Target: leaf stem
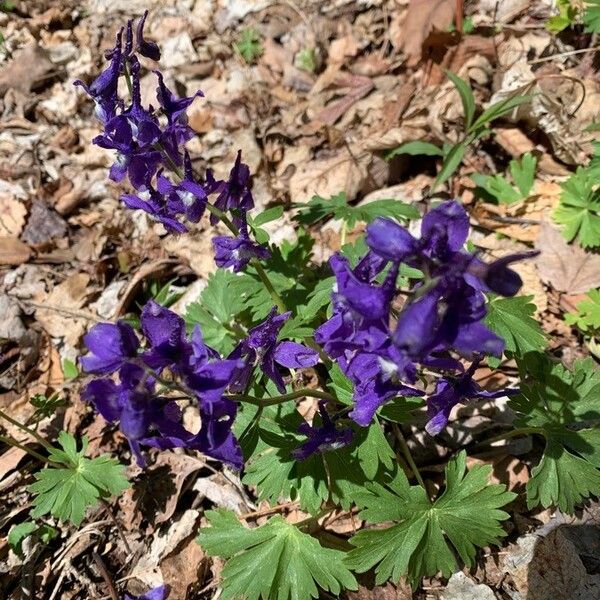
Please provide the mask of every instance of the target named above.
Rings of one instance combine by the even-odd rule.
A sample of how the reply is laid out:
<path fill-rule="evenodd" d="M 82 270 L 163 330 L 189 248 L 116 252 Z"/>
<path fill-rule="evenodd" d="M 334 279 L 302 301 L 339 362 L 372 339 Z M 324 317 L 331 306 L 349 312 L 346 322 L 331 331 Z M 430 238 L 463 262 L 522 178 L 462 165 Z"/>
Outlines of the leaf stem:
<path fill-rule="evenodd" d="M 8 445 L 19 449 L 25 452 L 31 456 L 44 463 L 50 465 L 55 466 L 55 463 L 54 463 L 36 451 L 22 444 L 13 438 L 8 436 L 4 436 L 0 435 L 0 442 L 4 443 Z"/>
<path fill-rule="evenodd" d="M 395 435 L 400 445 L 401 451 L 418 483 L 424 488 L 427 494 L 427 489 L 423 479 L 413 458 L 404 436 L 398 424 L 393 423 L 392 426 Z"/>
<path fill-rule="evenodd" d="M 543 428 L 535 427 L 525 427 L 523 428 L 519 428 L 508 431 L 483 441 L 476 445 L 478 446 L 489 444 L 519 436 L 534 434 L 544 435 L 545 433 Z"/>
<path fill-rule="evenodd" d="M 226 395 L 227 398 L 237 401 L 244 402 L 262 407 L 270 406 L 280 404 L 301 397 L 311 397 L 329 400 L 336 400 L 331 394 L 323 391 L 307 388 L 303 388 L 286 394 L 265 399 L 262 399 L 247 395 L 239 394 Z"/>
<path fill-rule="evenodd" d="M 0 418 L 4 419 L 27 434 L 31 436 L 50 452 L 54 451 L 54 447 L 48 442 L 39 434 L 36 431 L 17 421 L 5 413 L 4 411 L 0 410 Z"/>
<path fill-rule="evenodd" d="M 287 311 L 284 301 L 275 289 L 266 272 L 260 263 L 257 258 L 252 258 L 250 263 L 255 269 L 259 278 L 269 293 L 279 312 L 283 313 Z"/>

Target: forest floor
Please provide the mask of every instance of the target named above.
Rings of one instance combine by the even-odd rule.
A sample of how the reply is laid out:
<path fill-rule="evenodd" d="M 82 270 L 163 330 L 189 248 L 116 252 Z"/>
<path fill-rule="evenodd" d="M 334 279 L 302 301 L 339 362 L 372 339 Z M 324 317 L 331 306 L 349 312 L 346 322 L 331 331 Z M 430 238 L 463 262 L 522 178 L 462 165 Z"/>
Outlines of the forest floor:
<path fill-rule="evenodd" d="M 524 281 L 523 295 L 532 295 L 552 354 L 568 365 L 581 356 L 600 356 L 596 341 L 564 321 L 589 290 L 600 287 L 600 256 L 565 241 L 552 219 L 566 178 L 592 158 L 600 113 L 597 38 L 577 26 L 558 34 L 548 31 L 552 0 L 467 0 L 458 16 L 456 0 L 3 0 L 0 12 L 0 409 L 24 423 L 35 414 L 30 398 L 57 394 L 63 402 L 57 413 L 39 423 L 39 431 L 51 437 L 60 429 L 89 438 L 90 454 L 108 453 L 129 465 L 131 460 L 124 438 L 78 398 L 83 377 L 72 377 L 85 331 L 94 323 L 128 314 L 165 285 L 181 296 L 174 307 L 180 311 L 197 296 L 215 267 L 208 220 L 189 236 L 166 236 L 163 227 L 118 202 L 122 188 L 107 178 L 112 155 L 90 142 L 100 131 L 88 99 L 72 82 L 78 78 L 90 82 L 102 69 L 104 53 L 125 21 L 149 10 L 146 33 L 162 47 L 161 66 L 169 86 L 183 96 L 204 91 L 188 110 L 189 123 L 198 135 L 187 144 L 198 168 L 226 176 L 239 148 L 252 173 L 256 207 L 285 206 L 284 217 L 269 232 L 274 243 L 294 236 L 291 219 L 296 207 L 317 194 L 325 199 L 343 192 L 350 204 L 395 197 L 423 209 L 441 161 L 438 156 L 391 152 L 407 142 L 422 141 L 441 147 L 461 139 L 462 105 L 445 69 L 470 82 L 479 109 L 515 90 L 534 98 L 491 125 L 491 135 L 470 146 L 461 166 L 439 191 L 438 197 L 459 197 L 470 213 L 475 245 L 494 257 L 533 248 L 543 250 L 542 258 L 516 266 Z M 133 464 L 127 469 L 133 487 L 112 503 L 89 512 L 82 528 L 61 527 L 60 536 L 17 557 L 7 544 L 9 527 L 24 519 L 32 503 L 27 487 L 38 464 L 22 450 L 0 445 L 0 596 L 8 598 L 78 599 L 115 597 L 111 585 L 137 594 L 162 580 L 171 585 L 173 600 L 217 597 L 221 561 L 206 557 L 194 538 L 208 508 L 220 505 L 259 521 L 267 511 L 233 473 L 216 470 L 204 460 L 181 453 L 162 453 L 144 474 Z M 522 493 L 530 474 L 527 443 L 517 442 L 468 460 L 494 464 L 494 476 L 519 494 L 503 547 L 484 552 L 476 566 L 451 580 L 427 579 L 414 595 L 406 584 L 372 587 L 366 579 L 348 599 L 524 599 L 600 598 L 598 550 L 600 509 L 592 502 L 575 518 L 548 510 L 528 511 Z M 510 161 L 529 153 L 538 160 L 531 188 L 519 202 L 507 203 L 482 199 L 472 175 L 506 174 Z M 323 262 L 342 244 L 339 222 L 331 220 L 310 231 L 315 239 L 314 261 Z M 490 416 L 474 409 L 452 435 L 465 437 L 467 427 L 484 430 Z M 499 385 L 515 382 L 515 370 L 508 368 L 479 373 L 482 380 Z M 443 462 L 443 448 L 422 453 L 419 463 L 435 471 Z M 334 531 L 343 535 L 357 526 L 353 514 L 339 517 Z M 143 97 L 152 102 L 155 80 L 150 72 L 142 80 Z M 302 518 L 294 503 L 284 502 L 277 510 L 290 519 Z M 592 525 L 592 532 L 580 537 L 557 525 Z M 535 543 L 544 537 L 549 542 L 534 553 Z M 362 231 L 359 227 L 346 236 L 351 241 Z"/>

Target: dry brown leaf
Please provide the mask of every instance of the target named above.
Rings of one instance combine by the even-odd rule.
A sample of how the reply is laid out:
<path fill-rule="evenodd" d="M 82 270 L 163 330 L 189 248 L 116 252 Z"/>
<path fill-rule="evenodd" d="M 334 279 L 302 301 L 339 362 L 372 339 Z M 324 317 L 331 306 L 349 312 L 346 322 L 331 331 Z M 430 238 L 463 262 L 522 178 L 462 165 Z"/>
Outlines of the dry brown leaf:
<path fill-rule="evenodd" d="M 56 69 L 55 65 L 49 60 L 47 52 L 35 43 L 33 43 L 16 52 L 12 60 L 0 70 L 0 96 L 4 94 L 8 89 L 13 88 L 25 93 L 28 93 L 40 87 L 49 81 Z"/>
<path fill-rule="evenodd" d="M 13 237 L 0 237 L 0 265 L 12 265 L 16 266 L 24 263 L 28 261 L 31 255 L 31 251 L 28 245 Z"/>
<path fill-rule="evenodd" d="M 82 333 L 89 321 L 77 318 L 77 310 L 82 307 L 89 294 L 88 285 L 90 281 L 90 276 L 84 273 L 76 273 L 58 285 L 48 294 L 36 297 L 36 303 L 47 304 L 49 308 L 37 308 L 36 313 L 36 318 L 50 335 L 54 337 L 63 337 L 69 345 L 76 346 Z"/>
<path fill-rule="evenodd" d="M 27 211 L 24 204 L 17 199 L 7 194 L 0 195 L 0 235 L 4 236 L 15 237 L 19 236 L 23 228 Z"/>
<path fill-rule="evenodd" d="M 192 587 L 199 582 L 203 582 L 208 568 L 209 561 L 195 538 L 192 538 L 180 549 L 162 561 L 159 566 L 163 577 L 164 583 L 170 587 L 170 597 L 179 600 L 186 600 L 191 597 L 197 597 L 190 594 Z"/>
<path fill-rule="evenodd" d="M 134 497 L 138 502 L 138 508 L 151 523 L 160 524 L 169 520 L 175 512 L 183 484 L 189 476 L 203 467 L 204 463 L 196 458 L 171 452 L 164 452 L 159 454 L 155 463 L 147 470 L 143 481 L 136 484 L 134 491 Z"/>
<path fill-rule="evenodd" d="M 355 147 L 351 153 L 345 146 L 334 155 L 327 158 L 317 159 L 301 165 L 290 179 L 290 194 L 295 202 L 307 202 L 316 194 L 326 198 L 337 194 L 344 191 L 348 200 L 353 200 L 361 189 L 368 178 L 368 170 L 372 162 L 372 156 Z"/>
<path fill-rule="evenodd" d="M 433 30 L 445 31 L 452 22 L 454 17 L 456 4 L 455 0 L 410 0 L 405 21 L 398 31 L 394 42 L 407 53 L 409 66 L 413 66 L 420 60 L 423 44 Z"/>
<path fill-rule="evenodd" d="M 547 223 L 543 223 L 540 228 L 540 234 L 536 243 L 536 247 L 541 253 L 536 262 L 541 279 L 552 286 L 555 290 L 572 294 L 584 293 L 593 288 L 600 286 L 600 255 L 587 252 L 575 243 L 569 245 L 564 239 L 559 230 Z"/>
<path fill-rule="evenodd" d="M 403 578 L 395 585 L 390 583 L 380 586 L 370 586 L 360 585 L 357 591 L 351 591 L 347 592 L 346 597 L 350 600 L 411 600 L 413 596 L 410 586 Z"/>

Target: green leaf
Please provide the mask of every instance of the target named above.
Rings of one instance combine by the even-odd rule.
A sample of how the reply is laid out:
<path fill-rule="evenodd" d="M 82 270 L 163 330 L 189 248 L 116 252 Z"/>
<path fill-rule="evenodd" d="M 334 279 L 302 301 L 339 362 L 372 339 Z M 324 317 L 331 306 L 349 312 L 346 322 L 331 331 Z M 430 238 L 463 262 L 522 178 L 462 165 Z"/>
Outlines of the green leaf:
<path fill-rule="evenodd" d="M 436 190 L 439 186 L 452 176 L 464 158 L 469 141 L 464 141 L 454 145 L 447 154 L 442 165 L 441 169 L 436 178 L 432 186 L 432 192 Z"/>
<path fill-rule="evenodd" d="M 308 203 L 298 206 L 299 212 L 296 220 L 304 224 L 313 224 L 328 216 L 345 221 L 349 228 L 353 228 L 358 221 L 368 223 L 379 216 L 400 219 L 412 219 L 420 217 L 419 213 L 415 207 L 394 199 L 383 199 L 359 206 L 353 206 L 347 203 L 345 192 L 326 199 L 315 195 Z"/>
<path fill-rule="evenodd" d="M 530 153 L 526 153 L 521 157 L 520 161 L 515 159 L 510 161 L 510 171 L 514 182 L 523 198 L 528 197 L 533 187 L 537 162 L 537 158 Z"/>
<path fill-rule="evenodd" d="M 317 65 L 317 59 L 316 54 L 314 48 L 304 48 L 295 55 L 294 60 L 294 65 L 298 68 L 312 73 L 316 71 Z"/>
<path fill-rule="evenodd" d="M 348 554 L 347 564 L 360 573 L 375 567 L 377 585 L 389 579 L 396 581 L 406 574 L 414 587 L 422 577 L 435 575 L 439 570 L 446 577 L 456 570 L 455 551 L 467 566 L 472 566 L 477 548 L 497 543 L 506 534 L 499 523 L 510 515 L 501 509 L 517 496 L 507 491 L 504 485 L 489 484 L 488 480 L 492 467 L 488 465 L 477 465 L 467 472 L 466 467 L 466 454 L 463 450 L 447 464 L 446 471 L 446 488 L 432 503 L 421 486 L 410 486 L 404 473 L 399 469 L 396 477 L 385 486 L 378 483 L 368 483 L 365 490 L 357 496 L 357 503 L 363 508 L 360 517 L 375 525 L 395 521 L 391 527 L 360 531 L 349 542 L 357 547 Z"/>
<path fill-rule="evenodd" d="M 509 401 L 509 406 L 517 413 L 516 426 L 533 428 L 545 437 L 546 443 L 544 454 L 540 463 L 532 472 L 532 477 L 527 485 L 528 507 L 557 505 L 564 512 L 572 513 L 576 504 L 591 494 L 600 495 L 600 474 L 597 470 L 600 465 L 600 413 L 598 400 L 600 396 L 600 374 L 591 358 L 576 361 L 571 372 L 560 363 L 552 362 L 546 355 L 533 353 L 519 361 L 521 379 L 520 394 Z"/>
<path fill-rule="evenodd" d="M 559 205 L 554 212 L 553 217 L 556 222 L 563 226 L 562 234 L 568 241 L 572 241 L 577 237 L 580 244 L 584 247 L 600 246 L 600 191 L 598 187 L 598 173 L 596 168 L 590 168 L 578 167 L 576 172 L 563 184 Z"/>
<path fill-rule="evenodd" d="M 494 198 L 498 203 L 505 204 L 511 204 L 522 200 L 528 197 L 533 186 L 537 159 L 528 152 L 522 156 L 520 160 L 512 160 L 509 165 L 512 178 L 517 188 L 516 190 L 507 179 L 500 174 L 492 176 L 488 176 L 476 173 L 470 176 L 474 182 L 488 194 Z"/>
<path fill-rule="evenodd" d="M 445 72 L 456 88 L 459 94 L 463 108 L 463 112 L 465 121 L 465 129 L 470 130 L 475 113 L 476 107 L 475 99 L 472 91 L 467 82 L 447 69 Z"/>
<path fill-rule="evenodd" d="M 579 302 L 576 307 L 577 313 L 570 313 L 565 315 L 565 320 L 568 324 L 575 325 L 585 333 L 594 333 L 600 329 L 600 289 L 590 290 L 587 294 L 587 298 Z"/>
<path fill-rule="evenodd" d="M 262 54 L 263 49 L 260 43 L 260 36 L 259 32 L 252 28 L 247 28 L 242 31 L 238 40 L 234 45 L 236 49 L 248 64 L 252 63 L 257 58 Z"/>
<path fill-rule="evenodd" d="M 366 428 L 360 428 L 356 441 L 357 445 L 356 455 L 363 470 L 366 476 L 370 480 L 374 480 L 382 464 L 387 471 L 392 469 L 395 457 L 395 453 L 389 444 L 384 434 L 382 426 L 376 417 L 373 422 Z"/>
<path fill-rule="evenodd" d="M 535 311 L 535 306 L 531 301 L 533 296 L 518 296 L 510 298 L 495 297 L 488 304 L 488 312 L 485 323 L 497 334 L 505 340 L 507 352 L 523 357 L 528 352 L 541 350 L 546 346 L 547 340 L 546 336 L 537 320 L 533 318 Z"/>
<path fill-rule="evenodd" d="M 577 11 L 571 3 L 571 0 L 558 0 L 557 6 L 559 13 L 549 18 L 545 25 L 546 29 L 555 35 L 569 27 L 575 23 L 577 15 Z"/>
<path fill-rule="evenodd" d="M 83 438 L 82 449 L 77 451 L 75 438 L 62 430 L 59 435 L 59 443 L 62 449 L 55 448 L 50 454 L 49 459 L 60 466 L 46 468 L 35 474 L 36 481 L 28 487 L 35 496 L 31 513 L 32 518 L 38 518 L 48 513 L 62 521 L 69 521 L 76 525 L 80 524 L 88 507 L 96 505 L 99 498 L 121 493 L 129 485 L 124 475 L 124 467 L 114 460 L 105 455 L 92 459 L 84 458 L 87 447 L 87 437 Z"/>
<path fill-rule="evenodd" d="M 512 204 L 523 199 L 522 195 L 500 174 L 489 176 L 475 173 L 470 176 L 478 187 L 482 188 L 485 192 L 494 198 L 499 204 Z"/>
<path fill-rule="evenodd" d="M 515 108 L 531 100 L 531 95 L 525 95 L 523 96 L 515 96 L 509 97 L 494 104 L 484 111 L 472 125 L 469 130 L 471 132 L 475 132 L 479 129 L 484 127 L 493 121 L 503 116 L 511 111 Z"/>
<path fill-rule="evenodd" d="M 282 205 L 279 205 L 266 210 L 260 213 L 256 217 L 250 218 L 249 216 L 248 220 L 252 225 L 258 227 L 278 219 L 283 215 L 284 209 Z"/>
<path fill-rule="evenodd" d="M 570 514 L 574 513 L 576 505 L 591 495 L 600 495 L 600 472 L 590 462 L 571 453 L 560 444 L 551 439 L 547 444 L 543 457 L 539 464 L 532 470 L 531 477 L 526 486 L 527 506 L 531 508 L 540 505 L 546 508 L 553 505 L 557 506 L 564 512 Z"/>
<path fill-rule="evenodd" d="M 386 153 L 385 157 L 387 161 L 398 155 L 403 155 L 403 154 L 415 156 L 443 156 L 443 150 L 437 146 L 431 143 L 417 140 L 414 141 L 406 142 Z"/>
<path fill-rule="evenodd" d="M 600 0 L 586 0 L 585 5 L 585 9 L 583 15 L 583 21 L 586 26 L 585 31 L 591 33 L 600 33 Z"/>
<path fill-rule="evenodd" d="M 317 540 L 286 521 L 280 516 L 273 517 L 262 526 L 252 529 L 245 528 L 230 511 L 220 510 L 205 513 L 212 527 L 200 529 L 198 541 L 210 556 L 219 556 L 227 559 L 222 574 L 223 600 L 239 599 L 252 600 L 306 600 L 319 597 L 319 587 L 339 598 L 343 589 L 355 590 L 358 586 L 355 578 L 343 561 L 345 554 L 341 551 L 322 547 Z"/>
<path fill-rule="evenodd" d="M 7 540 L 10 547 L 18 556 L 23 556 L 22 547 L 23 541 L 33 533 L 37 529 L 37 525 L 31 521 L 26 521 L 12 527 L 9 532 Z"/>
<path fill-rule="evenodd" d="M 66 358 L 64 358 L 62 362 L 62 368 L 65 379 L 75 379 L 79 374 L 77 366 L 74 362 Z"/>
<path fill-rule="evenodd" d="M 237 337 L 235 333 L 235 318 L 244 308 L 244 295 L 238 290 L 234 293 L 233 289 L 238 277 L 230 271 L 223 269 L 219 269 L 209 277 L 207 285 L 201 293 L 198 300 L 188 305 L 184 318 L 189 329 L 193 329 L 196 325 L 200 325 L 206 343 L 223 354 L 227 354 L 233 349 L 237 342 Z"/>

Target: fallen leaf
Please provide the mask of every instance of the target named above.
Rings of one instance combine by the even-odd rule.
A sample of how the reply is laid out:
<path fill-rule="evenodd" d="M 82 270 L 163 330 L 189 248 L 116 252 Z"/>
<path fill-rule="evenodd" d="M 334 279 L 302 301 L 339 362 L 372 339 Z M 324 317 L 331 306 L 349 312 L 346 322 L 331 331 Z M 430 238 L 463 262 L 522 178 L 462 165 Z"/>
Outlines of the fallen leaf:
<path fill-rule="evenodd" d="M 368 585 L 359 585 L 358 591 L 348 591 L 346 595 L 348 600 L 412 600 L 413 596 L 410 586 L 403 578 L 395 584 L 389 583 L 380 586 Z"/>
<path fill-rule="evenodd" d="M 0 197 L 0 235 L 12 237 L 16 237 L 20 235 L 24 225 L 27 212 L 25 206 L 22 202 L 8 194 L 3 193 Z"/>
<path fill-rule="evenodd" d="M 189 476 L 203 467 L 203 462 L 195 458 L 185 455 L 176 454 L 172 452 L 165 452 L 158 455 L 156 462 L 146 470 L 144 478 L 135 484 L 133 497 L 138 503 L 138 508 L 149 522 L 159 524 L 168 521 L 174 514 L 183 484 Z"/>
<path fill-rule="evenodd" d="M 28 220 L 22 235 L 22 240 L 30 244 L 44 244 L 56 238 L 61 238 L 65 236 L 67 232 L 67 223 L 56 212 L 51 209 L 42 201 L 35 201 L 32 206 Z"/>
<path fill-rule="evenodd" d="M 56 71 L 56 67 L 50 60 L 46 51 L 34 42 L 15 52 L 12 60 L 0 70 L 0 96 L 3 96 L 7 90 L 11 88 L 16 89 L 24 93 L 28 93 L 37 89 L 48 83 Z"/>
<path fill-rule="evenodd" d="M 555 290 L 572 294 L 584 293 L 593 288 L 600 286 L 600 255 L 587 252 L 575 243 L 569 245 L 564 239 L 559 230 L 547 223 L 543 223 L 540 228 L 540 234 L 536 243 L 536 248 L 542 252 L 536 261 L 537 268 L 542 280 L 552 286 Z"/>
<path fill-rule="evenodd" d="M 58 285 L 48 294 L 36 296 L 36 303 L 47 304 L 49 308 L 37 308 L 36 313 L 36 318 L 42 325 L 49 335 L 65 339 L 69 345 L 76 346 L 84 329 L 90 322 L 77 317 L 77 309 L 81 308 L 89 294 L 88 285 L 90 281 L 90 276 L 84 273 L 75 273 Z"/>
<path fill-rule="evenodd" d="M 296 202 L 307 202 L 316 194 L 325 198 L 335 195 L 343 191 L 349 201 L 353 200 L 368 179 L 368 170 L 372 163 L 372 155 L 356 147 L 352 153 L 346 147 L 326 158 L 316 159 L 300 165 L 297 170 L 290 178 L 290 196 Z"/>
<path fill-rule="evenodd" d="M 31 255 L 31 251 L 28 245 L 16 238 L 8 237 L 0 237 L 0 265 L 10 265 L 17 266 L 27 262 Z"/>
<path fill-rule="evenodd" d="M 423 45 L 432 31 L 446 31 L 454 18 L 456 4 L 455 0 L 410 0 L 406 17 L 402 26 L 398 28 L 394 44 L 403 49 L 408 57 L 409 66 L 415 66 L 420 61 Z"/>
<path fill-rule="evenodd" d="M 195 538 L 191 538 L 183 547 L 162 561 L 159 566 L 162 573 L 164 583 L 170 587 L 170 597 L 179 600 L 186 600 L 196 596 L 191 594 L 193 585 L 204 581 L 208 568 L 209 562 L 201 547 L 197 542 Z"/>

